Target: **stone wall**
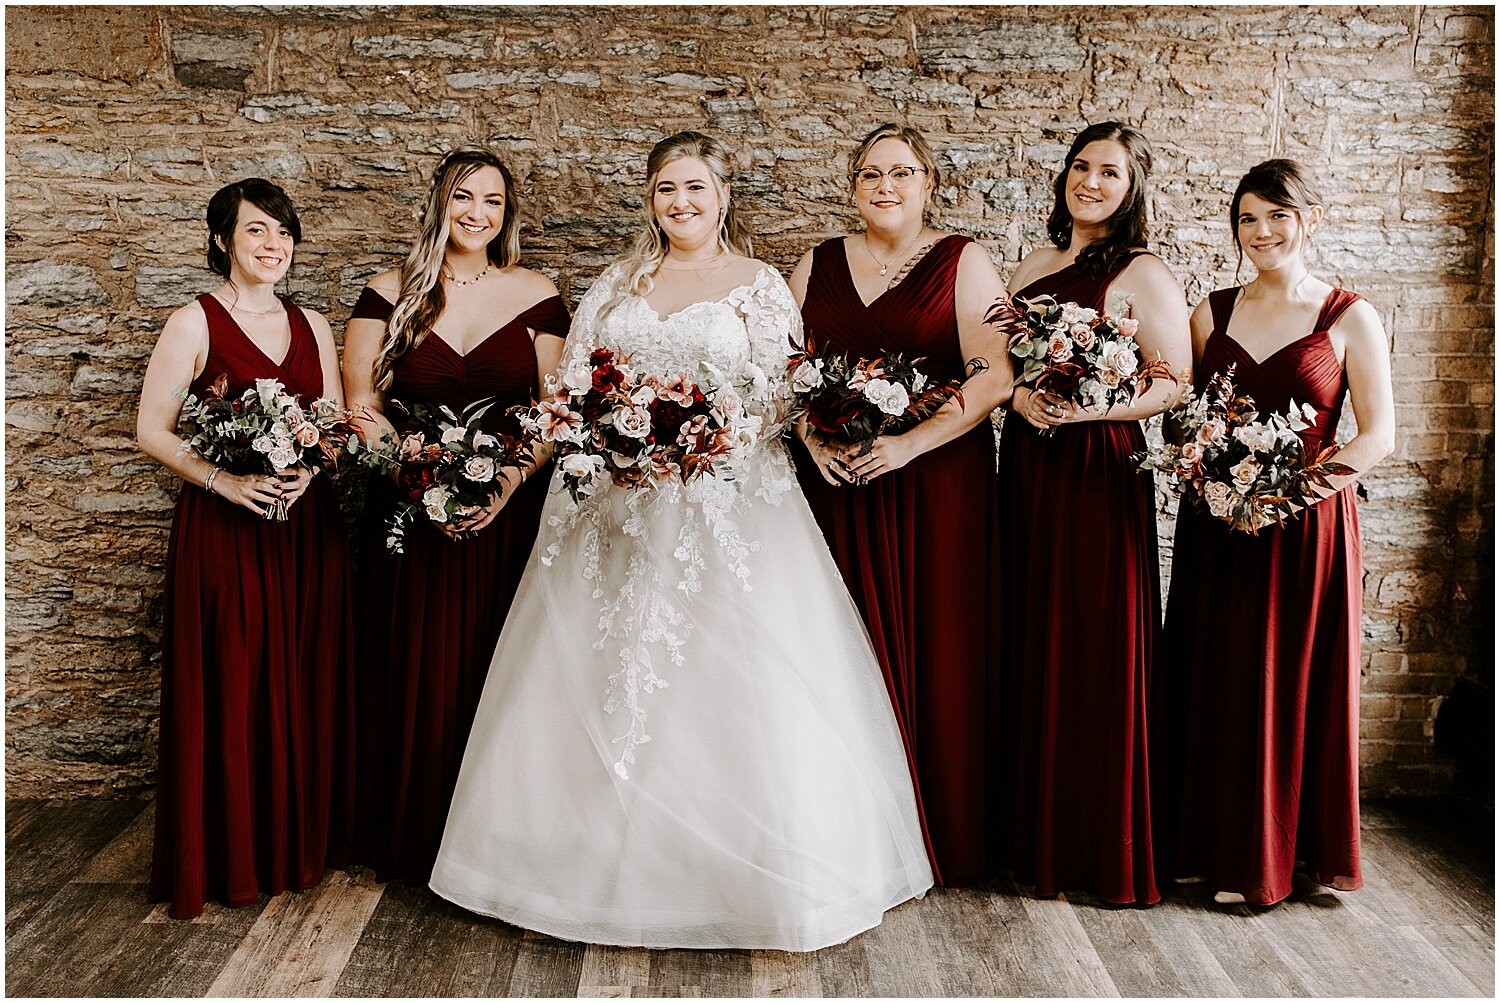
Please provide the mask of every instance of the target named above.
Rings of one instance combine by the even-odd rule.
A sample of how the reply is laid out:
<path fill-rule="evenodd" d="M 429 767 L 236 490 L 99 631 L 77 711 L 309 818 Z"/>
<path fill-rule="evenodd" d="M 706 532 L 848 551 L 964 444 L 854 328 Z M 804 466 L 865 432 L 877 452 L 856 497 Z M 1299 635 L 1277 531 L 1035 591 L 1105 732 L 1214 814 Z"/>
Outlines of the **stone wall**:
<path fill-rule="evenodd" d="M 153 778 L 164 557 L 175 481 L 133 447 L 133 420 L 144 364 L 165 315 L 214 282 L 202 267 L 204 203 L 221 183 L 254 174 L 283 182 L 302 210 L 305 238 L 287 282 L 302 303 L 327 312 L 338 331 L 366 276 L 395 263 L 413 232 L 417 201 L 437 155 L 472 138 L 491 142 L 509 157 L 523 194 L 525 260 L 554 276 L 571 302 L 636 229 L 645 151 L 663 134 L 692 126 L 724 136 L 736 149 L 736 190 L 759 236 L 759 254 L 787 270 L 815 241 L 854 226 L 841 165 L 856 138 L 882 120 L 902 120 L 925 130 L 944 159 L 941 222 L 982 238 L 1006 274 L 1042 237 L 1051 179 L 1071 137 L 1085 123 L 1118 117 L 1140 125 L 1156 145 L 1155 247 L 1183 280 L 1192 302 L 1233 279 L 1226 199 L 1241 172 L 1266 156 L 1296 156 L 1320 178 L 1332 205 L 1314 250 L 1318 273 L 1370 297 L 1392 336 L 1399 431 L 1395 454 L 1363 482 L 1365 561 L 1364 785 L 1377 792 L 1442 791 L 1453 772 L 1431 743 L 1436 708 L 1464 672 L 1492 682 L 1493 440 L 1493 16 L 1490 8 L 1405 6 L 1368 8 L 482 7 L 7 7 L 6 12 L 6 764 L 10 795 L 108 795 L 140 792 Z"/>

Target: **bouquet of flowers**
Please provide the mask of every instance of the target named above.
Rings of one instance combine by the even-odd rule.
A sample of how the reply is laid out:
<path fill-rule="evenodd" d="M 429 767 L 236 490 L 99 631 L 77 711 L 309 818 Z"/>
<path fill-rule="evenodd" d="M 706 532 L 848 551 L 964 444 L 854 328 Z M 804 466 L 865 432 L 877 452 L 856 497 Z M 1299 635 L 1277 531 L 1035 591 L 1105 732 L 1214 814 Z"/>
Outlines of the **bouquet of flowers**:
<path fill-rule="evenodd" d="M 1166 472 L 1171 487 L 1234 529 L 1256 534 L 1270 524 L 1280 525 L 1295 514 L 1314 486 L 1331 489 L 1328 477 L 1355 473 L 1352 467 L 1329 460 L 1339 447 L 1335 444 L 1309 455 L 1298 433 L 1317 415 L 1311 405 L 1291 403 L 1286 413 L 1261 416 L 1252 398 L 1235 394 L 1232 366 L 1214 376 L 1201 396 L 1189 390 L 1168 417 L 1183 431 L 1184 443 L 1152 447 L 1136 457 L 1141 469 Z"/>
<path fill-rule="evenodd" d="M 420 515 L 442 525 L 474 514 L 490 504 L 493 496 L 503 493 L 504 484 L 499 475 L 504 466 L 519 468 L 531 462 L 531 455 L 514 436 L 492 435 L 480 428 L 480 421 L 494 403 L 479 401 L 458 415 L 449 407 L 393 401 L 393 406 L 408 416 L 407 431 L 397 443 L 394 455 L 384 454 L 398 469 L 398 484 L 406 500 L 389 519 L 386 546 L 392 552 L 403 553 L 406 527 Z"/>
<path fill-rule="evenodd" d="M 181 452 L 194 452 L 232 473 L 281 473 L 296 467 L 336 466 L 339 456 L 359 454 L 362 448 L 352 420 L 356 413 L 338 407 L 331 399 L 319 398 L 306 407 L 276 379 L 258 379 L 237 398 L 227 398 L 228 376 L 223 374 L 213 381 L 202 398 L 185 392 L 182 414 L 194 424 L 197 432 L 183 441 Z M 265 518 L 279 521 L 288 519 L 285 503 L 278 499 L 267 508 Z"/>
<path fill-rule="evenodd" d="M 698 477 L 716 475 L 724 461 L 739 454 L 762 433 L 770 409 L 767 403 L 768 379 L 752 362 L 735 381 L 710 365 L 701 364 L 699 373 L 647 374 L 635 372 L 628 358 L 604 347 L 592 351 L 587 366 L 578 365 L 548 382 L 549 395 L 520 418 L 529 443 L 541 442 L 551 449 L 564 481 L 575 503 L 596 493 L 606 473 L 612 483 L 624 487 L 645 487 L 672 477 L 686 483 Z"/>
<path fill-rule="evenodd" d="M 817 354 L 810 336 L 805 349 L 789 356 L 788 365 L 797 414 L 804 415 L 812 428 L 830 439 L 859 445 L 858 455 L 868 453 L 879 435 L 903 433 L 928 417 L 953 398 L 963 407 L 962 380 L 933 381 L 917 367 L 923 358 L 909 360 L 899 353 L 890 353 L 873 358 L 853 360 L 838 354 Z"/>
<path fill-rule="evenodd" d="M 1135 337 L 1139 321 L 1128 317 L 1111 317 L 1071 302 L 1060 303 L 1045 295 L 1017 302 L 1024 308 L 1024 325 L 1010 338 L 1009 351 L 1020 362 L 1015 384 L 1029 383 L 1035 391 L 1056 395 L 1074 404 L 1103 414 L 1117 403 L 1130 402 L 1149 390 L 1157 379 L 1175 380 L 1168 364 L 1160 358 L 1143 362 Z"/>

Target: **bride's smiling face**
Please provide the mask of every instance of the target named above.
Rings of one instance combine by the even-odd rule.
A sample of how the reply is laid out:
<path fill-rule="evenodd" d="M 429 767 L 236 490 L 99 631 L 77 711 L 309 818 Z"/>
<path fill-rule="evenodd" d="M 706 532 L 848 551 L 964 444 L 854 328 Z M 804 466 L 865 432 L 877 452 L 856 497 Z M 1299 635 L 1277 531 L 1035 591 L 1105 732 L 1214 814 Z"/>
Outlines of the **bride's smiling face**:
<path fill-rule="evenodd" d="M 724 210 L 724 202 L 710 168 L 703 160 L 693 157 L 684 157 L 666 164 L 658 173 L 651 191 L 652 206 L 655 219 L 672 247 L 680 251 L 694 250 L 716 242 Z"/>

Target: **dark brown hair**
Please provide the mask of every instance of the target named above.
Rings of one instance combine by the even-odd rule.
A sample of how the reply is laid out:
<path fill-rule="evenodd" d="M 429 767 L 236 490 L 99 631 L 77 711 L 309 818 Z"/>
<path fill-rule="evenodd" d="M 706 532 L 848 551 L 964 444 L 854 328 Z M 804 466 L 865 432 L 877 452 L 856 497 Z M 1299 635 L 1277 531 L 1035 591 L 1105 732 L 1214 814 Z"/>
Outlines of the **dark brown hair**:
<path fill-rule="evenodd" d="M 225 186 L 216 192 L 209 201 L 206 218 L 210 235 L 207 250 L 207 265 L 211 271 L 227 279 L 230 275 L 233 241 L 241 203 L 247 200 L 285 226 L 291 234 L 294 244 L 301 241 L 302 233 L 298 216 L 291 200 L 280 186 L 260 178 L 248 178 Z"/>
<path fill-rule="evenodd" d="M 1066 186 L 1073 162 L 1090 142 L 1112 140 L 1121 144 L 1128 156 L 1129 189 L 1119 208 L 1108 218 L 1106 235 L 1090 243 L 1077 255 L 1076 264 L 1085 275 L 1097 277 L 1111 272 L 1126 259 L 1133 249 L 1146 247 L 1148 239 L 1147 208 L 1148 179 L 1152 164 L 1152 150 L 1144 135 L 1129 125 L 1111 121 L 1091 125 L 1078 134 L 1071 145 L 1064 163 L 1054 182 L 1055 201 L 1047 226 L 1048 236 L 1057 248 L 1066 249 L 1071 241 L 1073 220 L 1066 204 Z"/>
<path fill-rule="evenodd" d="M 1304 245 L 1308 233 L 1306 215 L 1312 208 L 1324 206 L 1322 197 L 1305 177 L 1301 167 L 1296 161 L 1288 159 L 1271 159 L 1252 167 L 1237 184 L 1230 206 L 1230 221 L 1237 252 L 1236 276 L 1243 265 L 1244 253 L 1238 230 L 1238 218 L 1243 197 L 1247 194 L 1253 194 L 1272 204 L 1295 212 L 1304 235 Z"/>

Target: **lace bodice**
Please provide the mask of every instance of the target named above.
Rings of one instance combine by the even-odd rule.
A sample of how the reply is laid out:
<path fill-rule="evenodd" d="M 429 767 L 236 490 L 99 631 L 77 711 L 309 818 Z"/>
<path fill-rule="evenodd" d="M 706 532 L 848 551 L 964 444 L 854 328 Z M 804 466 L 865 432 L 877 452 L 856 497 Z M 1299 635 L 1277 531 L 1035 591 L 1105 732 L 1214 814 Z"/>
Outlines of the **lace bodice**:
<path fill-rule="evenodd" d="M 663 373 L 694 368 L 703 361 L 730 373 L 751 361 L 765 373 L 772 393 L 784 402 L 789 395 L 784 367 L 792 340 L 801 344 L 801 317 L 787 285 L 776 270 L 763 264 L 752 281 L 735 289 L 722 299 L 692 304 L 662 319 L 643 297 L 633 295 L 620 302 L 601 322 L 599 315 L 624 275 L 625 267 L 619 261 L 607 269 L 588 290 L 579 305 L 565 351 L 565 366 L 585 362 L 593 348 L 608 347 L 629 355 L 636 370 Z"/>
<path fill-rule="evenodd" d="M 754 447 L 714 476 L 702 476 L 686 484 L 668 479 L 642 490 L 610 486 L 576 503 L 556 483 L 544 521 L 554 536 L 540 558 L 545 565 L 574 566 L 567 555 L 574 551 L 599 607 L 597 648 L 616 645 L 620 667 L 607 681 L 604 706 L 608 712 L 627 711 L 630 723 L 614 741 L 622 747 L 614 770 L 626 779 L 638 745 L 648 742 L 644 696 L 668 685 L 668 667 L 686 664 L 684 651 L 694 626 L 691 597 L 707 590 L 752 590 L 751 559 L 762 543 L 741 533 L 739 522 L 751 506 L 777 505 L 796 484 L 778 421 L 769 421 Z M 604 347 L 628 356 L 632 370 L 665 375 L 706 366 L 731 380 L 754 373 L 759 396 L 774 414 L 785 414 L 792 395 L 785 365 L 791 344 L 801 342 L 801 317 L 784 279 L 771 267 L 762 265 L 753 280 L 718 300 L 697 302 L 661 319 L 643 297 L 630 295 L 599 319 L 625 269 L 618 262 L 603 273 L 581 300 L 565 347 L 562 372 L 585 365 L 593 349 Z"/>

